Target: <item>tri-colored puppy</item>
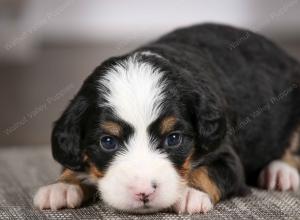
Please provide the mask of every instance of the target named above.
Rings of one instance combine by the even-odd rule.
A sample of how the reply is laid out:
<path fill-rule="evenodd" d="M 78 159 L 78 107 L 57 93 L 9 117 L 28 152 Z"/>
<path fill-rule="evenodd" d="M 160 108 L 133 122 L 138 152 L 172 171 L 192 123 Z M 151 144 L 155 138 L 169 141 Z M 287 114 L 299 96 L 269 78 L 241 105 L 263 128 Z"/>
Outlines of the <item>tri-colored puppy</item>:
<path fill-rule="evenodd" d="M 270 41 L 254 33 L 222 25 L 205 24 L 176 30 L 153 42 L 123 56 L 111 58 L 100 65 L 86 80 L 78 93 L 55 124 L 52 136 L 52 150 L 54 158 L 64 166 L 64 170 L 56 183 L 40 188 L 34 199 L 35 205 L 41 209 L 76 208 L 99 191 L 104 202 L 116 209 L 141 213 L 157 211 L 171 207 L 178 213 L 204 213 L 213 208 L 214 204 L 231 196 L 244 195 L 247 191 L 246 183 L 272 190 L 296 190 L 299 185 L 299 175 L 297 169 L 300 165 L 299 157 L 300 111 L 300 65 Z"/>

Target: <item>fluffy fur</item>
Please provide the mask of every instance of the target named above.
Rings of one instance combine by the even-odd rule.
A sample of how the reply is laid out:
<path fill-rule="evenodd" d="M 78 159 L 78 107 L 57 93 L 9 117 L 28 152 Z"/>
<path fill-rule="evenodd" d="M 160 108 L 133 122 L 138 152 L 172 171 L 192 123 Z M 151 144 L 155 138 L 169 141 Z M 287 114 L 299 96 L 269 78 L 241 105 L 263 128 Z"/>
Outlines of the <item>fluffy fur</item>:
<path fill-rule="evenodd" d="M 163 74 L 159 69 L 148 63 L 144 63 L 139 61 L 135 54 L 132 56 L 107 70 L 107 74 L 99 82 L 99 87 L 100 93 L 104 96 L 105 102 L 100 103 L 100 107 L 110 107 L 116 115 L 134 127 L 138 131 L 146 131 L 147 127 L 155 120 L 157 119 L 162 111 L 164 95 L 165 85 L 162 79 Z M 142 144 L 147 145 L 147 142 Z"/>
<path fill-rule="evenodd" d="M 82 87 L 65 111 L 55 124 L 52 135 L 52 150 L 54 158 L 66 168 L 59 181 L 65 184 L 72 184 L 83 190 L 83 195 L 87 198 L 86 187 L 87 182 L 98 188 L 104 201 L 114 208 L 126 211 L 143 213 L 156 211 L 172 207 L 178 213 L 206 213 L 219 201 L 237 195 L 245 195 L 248 191 L 246 184 L 256 185 L 258 181 L 263 188 L 283 190 L 296 190 L 299 185 L 299 175 L 295 168 L 298 164 L 299 144 L 299 140 L 291 140 L 298 131 L 300 115 L 300 65 L 272 43 L 261 36 L 247 31 L 248 38 L 235 48 L 230 47 L 231 43 L 239 39 L 246 31 L 226 26 L 211 24 L 204 24 L 176 30 L 153 42 L 123 56 L 111 58 L 104 62 L 87 78 Z M 85 198 L 70 203 L 68 198 L 73 198 L 76 194 L 68 196 L 68 185 L 54 185 L 40 189 L 35 198 L 35 205 L 41 208 L 58 208 L 78 206 Z M 108 137 L 107 142 L 114 148 L 104 148 L 102 137 Z M 171 137 L 171 143 L 176 139 L 178 144 L 168 145 Z M 61 195 L 67 189 L 67 198 Z"/>

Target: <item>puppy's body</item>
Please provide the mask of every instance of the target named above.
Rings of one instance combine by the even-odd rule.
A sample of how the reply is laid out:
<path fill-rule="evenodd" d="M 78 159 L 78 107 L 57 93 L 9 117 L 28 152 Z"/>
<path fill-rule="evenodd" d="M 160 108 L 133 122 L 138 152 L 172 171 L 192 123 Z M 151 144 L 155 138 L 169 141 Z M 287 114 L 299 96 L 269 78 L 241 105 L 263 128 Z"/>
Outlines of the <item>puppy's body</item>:
<path fill-rule="evenodd" d="M 263 37 L 245 30 L 241 30 L 224 26 L 207 24 L 177 30 L 140 50 L 148 50 L 161 55 L 174 65 L 178 73 L 178 84 L 182 83 L 182 77 L 189 84 L 186 89 L 188 93 L 191 87 L 206 96 L 205 89 L 212 91 L 216 104 L 223 107 L 229 125 L 229 134 L 238 142 L 232 146 L 236 148 L 240 156 L 249 180 L 255 180 L 258 172 L 272 160 L 280 158 L 289 144 L 292 132 L 296 131 L 300 123 L 300 91 L 298 87 L 300 82 L 300 67 L 298 63 L 275 45 Z M 236 42 L 247 33 L 249 37 L 234 48 L 229 46 L 234 42 Z"/>
<path fill-rule="evenodd" d="M 207 212 L 216 202 L 234 195 L 243 195 L 247 190 L 245 183 L 256 184 L 259 178 L 262 187 L 285 190 L 298 188 L 300 178 L 294 168 L 300 164 L 297 155 L 299 148 L 298 130 L 300 111 L 300 71 L 299 64 L 270 42 L 258 35 L 226 26 L 207 24 L 177 30 L 149 44 L 121 57 L 111 58 L 98 67 L 86 81 L 77 95 L 56 124 L 52 136 L 53 155 L 55 159 L 68 168 L 60 179 L 67 184 L 75 184 L 69 179 L 70 173 L 80 190 L 84 191 L 82 178 L 97 185 L 105 202 L 118 209 L 137 212 L 150 212 L 173 206 L 177 212 Z M 35 200 L 37 206 L 44 208 L 75 207 L 72 195 L 83 200 L 79 190 L 72 194 L 66 186 L 60 186 L 68 193 L 63 193 L 69 200 L 60 195 L 60 202 L 51 202 L 57 193 L 57 186 L 39 190 Z M 235 48 L 229 46 L 238 40 L 247 32 L 248 38 Z M 80 172 L 86 173 L 84 178 Z"/>

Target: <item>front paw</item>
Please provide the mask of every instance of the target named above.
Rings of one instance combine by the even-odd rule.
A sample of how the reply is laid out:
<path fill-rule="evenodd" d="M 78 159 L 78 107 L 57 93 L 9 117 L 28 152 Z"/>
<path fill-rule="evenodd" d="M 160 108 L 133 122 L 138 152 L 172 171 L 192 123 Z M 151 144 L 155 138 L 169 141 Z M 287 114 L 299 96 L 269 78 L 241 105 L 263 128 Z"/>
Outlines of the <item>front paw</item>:
<path fill-rule="evenodd" d="M 208 194 L 190 187 L 187 187 L 187 188 L 181 197 L 175 204 L 173 207 L 174 211 L 180 214 L 183 213 L 193 214 L 196 213 L 205 213 L 212 209 L 213 208 L 213 204 Z"/>
<path fill-rule="evenodd" d="M 72 184 L 62 183 L 57 183 L 53 184 L 41 187 L 37 192 L 34 197 L 34 205 L 40 209 L 46 209 L 57 210 L 63 208 L 72 208 L 79 207 L 81 204 L 83 200 L 83 192 L 80 186 Z"/>

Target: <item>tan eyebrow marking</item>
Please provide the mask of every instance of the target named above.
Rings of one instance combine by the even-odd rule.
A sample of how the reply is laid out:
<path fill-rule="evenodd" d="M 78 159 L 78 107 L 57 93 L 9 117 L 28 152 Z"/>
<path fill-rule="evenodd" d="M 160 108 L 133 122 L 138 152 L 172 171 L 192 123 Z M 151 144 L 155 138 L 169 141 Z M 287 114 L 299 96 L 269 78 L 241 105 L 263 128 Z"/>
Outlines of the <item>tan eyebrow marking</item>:
<path fill-rule="evenodd" d="M 168 133 L 172 131 L 175 125 L 177 120 L 175 116 L 169 116 L 165 118 L 164 118 L 161 123 L 160 129 L 162 134 L 164 134 Z"/>
<path fill-rule="evenodd" d="M 102 123 L 101 126 L 105 131 L 106 132 L 112 135 L 119 136 L 121 136 L 122 132 L 122 127 L 117 123 L 109 121 Z"/>

